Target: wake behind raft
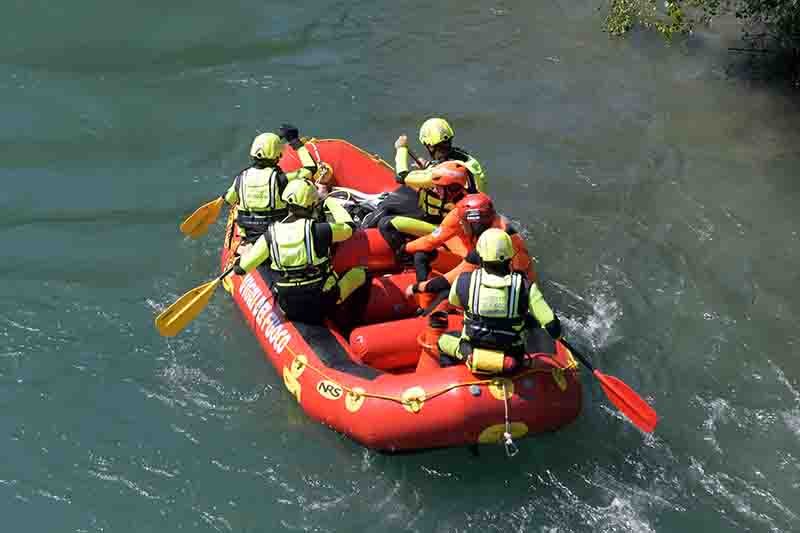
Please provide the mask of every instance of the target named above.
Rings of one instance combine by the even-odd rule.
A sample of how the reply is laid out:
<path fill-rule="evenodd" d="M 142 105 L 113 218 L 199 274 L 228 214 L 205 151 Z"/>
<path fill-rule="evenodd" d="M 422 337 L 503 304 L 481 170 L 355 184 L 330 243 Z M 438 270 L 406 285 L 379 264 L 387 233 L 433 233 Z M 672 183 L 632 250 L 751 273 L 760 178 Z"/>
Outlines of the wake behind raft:
<path fill-rule="evenodd" d="M 265 264 L 245 276 L 232 276 L 225 284 L 270 361 L 282 377 L 288 391 L 310 416 L 372 449 L 393 452 L 478 444 L 505 443 L 510 454 L 515 450 L 512 440 L 527 435 L 556 430 L 576 419 L 581 409 L 582 394 L 577 363 L 563 342 L 553 342 L 544 330 L 534 330 L 528 341 L 528 352 L 534 354 L 533 365 L 506 376 L 486 376 L 473 374 L 464 364 L 439 366 L 439 357 L 431 354 L 427 317 L 416 317 L 417 303 L 405 297 L 405 289 L 416 280 L 412 267 L 398 265 L 391 250 L 375 229 L 361 229 L 334 251 L 334 269 L 340 273 L 356 265 L 366 266 L 370 274 L 369 283 L 343 305 L 338 314 L 322 326 L 288 321 L 270 291 L 271 273 Z M 338 190 L 370 195 L 389 192 L 398 187 L 390 165 L 343 140 L 313 140 L 305 144 L 314 157 L 331 165 Z M 221 257 L 223 271 L 232 264 L 239 242 L 233 209 L 229 217 Z M 286 172 L 301 167 L 295 151 L 287 147 L 279 164 Z M 464 314 L 454 309 L 446 310 L 447 330 L 460 330 Z M 443 251 L 434 267 L 446 271 L 461 259 Z"/>

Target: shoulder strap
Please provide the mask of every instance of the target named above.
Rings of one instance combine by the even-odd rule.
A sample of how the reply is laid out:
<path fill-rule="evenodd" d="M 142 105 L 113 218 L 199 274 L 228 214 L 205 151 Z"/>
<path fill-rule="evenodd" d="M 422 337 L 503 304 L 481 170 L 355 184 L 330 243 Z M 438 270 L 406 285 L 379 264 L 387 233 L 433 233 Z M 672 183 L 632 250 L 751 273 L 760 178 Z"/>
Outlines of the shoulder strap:
<path fill-rule="evenodd" d="M 518 313 L 518 308 L 523 278 L 519 273 L 511 273 L 511 284 L 509 288 L 507 314 L 507 318 L 515 318 Z"/>
<path fill-rule="evenodd" d="M 281 266 L 280 254 L 280 250 L 277 241 L 276 234 L 276 230 L 279 223 L 274 223 L 269 226 L 268 235 L 269 233 L 269 242 L 272 258 L 272 262 L 276 265 Z"/>
<path fill-rule="evenodd" d="M 242 171 L 236 176 L 234 184 L 238 197 L 239 203 L 242 207 L 247 208 L 244 204 L 244 191 L 243 189 L 246 176 L 250 169 L 251 168 L 247 168 Z"/>
<path fill-rule="evenodd" d="M 459 300 L 461 307 L 468 311 L 469 302 L 470 287 L 472 272 L 467 272 L 459 274 L 455 281 L 455 286 L 456 294 Z"/>
<path fill-rule="evenodd" d="M 458 147 L 452 147 L 448 158 L 458 161 L 465 162 L 470 158 L 470 154 L 462 148 Z"/>
<path fill-rule="evenodd" d="M 313 240 L 313 233 L 312 231 L 313 221 L 308 218 L 305 222 L 305 245 L 307 258 L 306 260 L 307 264 L 315 264 L 316 255 L 314 251 Z"/>
<path fill-rule="evenodd" d="M 471 300 L 469 312 L 473 314 L 479 314 L 480 291 L 482 276 L 482 269 L 478 269 L 471 274 L 470 293 Z"/>
<path fill-rule="evenodd" d="M 242 178 L 252 167 L 246 167 L 239 171 L 235 177 L 234 182 L 234 188 L 237 192 L 238 195 L 239 193 L 239 189 Z"/>
<path fill-rule="evenodd" d="M 277 201 L 276 196 L 282 193 L 277 189 L 279 189 L 277 181 L 277 169 L 273 167 L 268 180 L 269 207 L 271 210 L 276 208 Z"/>

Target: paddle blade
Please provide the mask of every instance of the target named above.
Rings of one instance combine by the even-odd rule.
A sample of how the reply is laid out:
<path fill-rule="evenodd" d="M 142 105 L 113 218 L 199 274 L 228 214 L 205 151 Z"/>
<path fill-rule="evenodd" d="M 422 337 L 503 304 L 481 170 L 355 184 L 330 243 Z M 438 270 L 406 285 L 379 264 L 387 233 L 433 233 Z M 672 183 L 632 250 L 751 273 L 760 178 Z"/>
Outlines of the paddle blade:
<path fill-rule="evenodd" d="M 199 238 L 207 232 L 209 227 L 217 220 L 221 211 L 224 202 L 224 198 L 218 197 L 217 199 L 207 203 L 200 207 L 180 225 L 180 230 L 183 234 L 188 236 L 193 239 Z"/>
<path fill-rule="evenodd" d="M 155 320 L 155 325 L 160 335 L 170 337 L 176 335 L 204 309 L 222 278 L 218 278 L 193 289 L 185 294 L 160 314 Z"/>
<path fill-rule="evenodd" d="M 644 432 L 652 433 L 657 425 L 658 417 L 654 409 L 648 404 L 634 391 L 629 386 L 619 379 L 613 376 L 606 375 L 595 369 L 592 374 L 600 381 L 602 388 L 611 402 L 635 425 Z"/>

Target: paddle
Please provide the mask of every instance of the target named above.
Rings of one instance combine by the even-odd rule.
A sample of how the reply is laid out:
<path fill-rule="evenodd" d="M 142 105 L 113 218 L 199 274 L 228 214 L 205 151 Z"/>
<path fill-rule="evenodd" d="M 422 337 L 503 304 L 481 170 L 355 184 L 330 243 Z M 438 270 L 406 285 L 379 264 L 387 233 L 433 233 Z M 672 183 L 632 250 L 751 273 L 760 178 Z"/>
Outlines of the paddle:
<path fill-rule="evenodd" d="M 624 382 L 613 376 L 606 375 L 595 369 L 587 359 L 582 355 L 568 342 L 562 337 L 561 341 L 592 373 L 599 381 L 603 390 L 610 401 L 636 426 L 643 431 L 649 433 L 653 432 L 658 421 L 658 416 L 654 409 Z"/>
<path fill-rule="evenodd" d="M 155 318 L 155 325 L 160 335 L 170 337 L 176 335 L 204 309 L 218 285 L 226 276 L 232 272 L 234 267 L 232 266 L 217 278 L 187 292 Z"/>
<path fill-rule="evenodd" d="M 407 145 L 407 149 L 408 153 L 412 158 L 419 168 L 422 169 L 424 166 L 422 162 Z"/>
<path fill-rule="evenodd" d="M 201 206 L 180 225 L 180 230 L 183 234 L 188 236 L 193 239 L 197 239 L 206 233 L 210 225 L 216 221 L 221 211 L 224 201 L 223 197 L 218 198 Z"/>

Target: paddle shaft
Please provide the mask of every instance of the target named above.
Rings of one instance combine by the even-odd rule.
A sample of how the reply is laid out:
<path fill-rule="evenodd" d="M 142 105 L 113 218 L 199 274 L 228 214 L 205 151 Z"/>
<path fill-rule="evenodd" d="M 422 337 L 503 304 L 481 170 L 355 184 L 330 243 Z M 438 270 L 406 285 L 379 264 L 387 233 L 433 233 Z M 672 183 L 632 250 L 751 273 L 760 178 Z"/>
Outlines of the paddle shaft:
<path fill-rule="evenodd" d="M 221 280 L 222 280 L 234 270 L 235 266 L 235 264 L 233 264 L 227 269 L 216 279 Z"/>
<path fill-rule="evenodd" d="M 593 374 L 595 370 L 592 364 L 580 353 L 566 340 L 562 337 L 560 340 L 580 362 L 585 365 Z"/>
<path fill-rule="evenodd" d="M 410 155 L 420 169 L 424 167 L 421 161 L 409 147 L 407 147 L 408 154 Z"/>

